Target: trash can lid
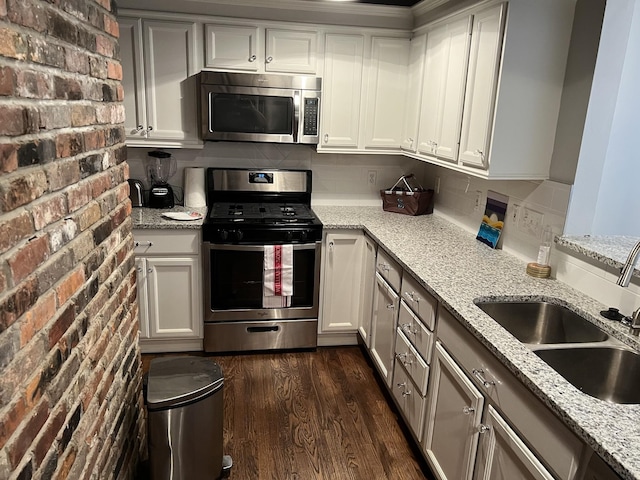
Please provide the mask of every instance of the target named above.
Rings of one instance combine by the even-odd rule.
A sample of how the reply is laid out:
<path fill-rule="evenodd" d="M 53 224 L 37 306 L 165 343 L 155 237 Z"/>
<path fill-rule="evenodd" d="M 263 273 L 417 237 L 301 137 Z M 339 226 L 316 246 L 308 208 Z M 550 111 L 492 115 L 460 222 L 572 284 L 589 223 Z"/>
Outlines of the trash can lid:
<path fill-rule="evenodd" d="M 148 375 L 147 394 L 147 403 L 149 408 L 154 409 L 170 408 L 205 397 L 222 388 L 224 380 L 221 367 L 210 359 L 199 357 L 181 356 L 183 357 L 174 357 L 156 358 L 151 361 Z"/>

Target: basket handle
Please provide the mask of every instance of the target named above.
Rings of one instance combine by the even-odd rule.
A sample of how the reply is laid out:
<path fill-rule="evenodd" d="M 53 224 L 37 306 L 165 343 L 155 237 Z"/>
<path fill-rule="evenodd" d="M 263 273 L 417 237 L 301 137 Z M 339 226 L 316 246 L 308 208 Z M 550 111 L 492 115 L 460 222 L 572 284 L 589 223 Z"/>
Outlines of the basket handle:
<path fill-rule="evenodd" d="M 403 181 L 407 189 L 407 191 L 412 192 L 414 191 L 407 181 L 407 179 L 416 177 L 415 176 L 412 172 L 411 174 L 407 175 L 402 175 L 398 180 L 389 190 L 392 191 Z M 424 189 L 421 184 L 417 184 L 420 188 L 420 190 L 424 190 Z"/>

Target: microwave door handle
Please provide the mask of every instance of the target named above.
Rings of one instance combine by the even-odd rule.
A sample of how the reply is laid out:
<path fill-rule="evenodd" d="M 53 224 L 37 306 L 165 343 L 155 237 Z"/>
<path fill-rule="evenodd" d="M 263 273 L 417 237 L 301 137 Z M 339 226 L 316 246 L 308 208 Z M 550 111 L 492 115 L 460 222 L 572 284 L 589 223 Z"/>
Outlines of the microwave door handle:
<path fill-rule="evenodd" d="M 293 131 L 293 142 L 296 143 L 298 142 L 299 131 L 300 125 L 300 116 L 302 108 L 301 99 L 301 92 L 298 90 L 294 90 L 294 115 L 293 122 L 294 120 Z"/>

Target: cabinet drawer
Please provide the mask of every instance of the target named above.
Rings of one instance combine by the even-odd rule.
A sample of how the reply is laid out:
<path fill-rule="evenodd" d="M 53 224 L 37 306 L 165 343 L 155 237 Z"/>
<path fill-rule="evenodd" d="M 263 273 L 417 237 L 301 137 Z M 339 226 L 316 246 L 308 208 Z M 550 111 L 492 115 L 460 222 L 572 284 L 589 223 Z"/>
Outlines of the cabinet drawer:
<path fill-rule="evenodd" d="M 406 422 L 418 440 L 422 437 L 423 419 L 426 401 L 424 397 L 420 394 L 412 380 L 402 366 L 397 362 L 394 367 L 392 390 L 393 395 L 404 417 Z"/>
<path fill-rule="evenodd" d="M 378 251 L 376 265 L 376 269 L 381 275 L 396 292 L 400 292 L 402 270 L 399 264 L 394 260 L 383 250 L 379 247 Z"/>
<path fill-rule="evenodd" d="M 437 300 L 422 287 L 409 273 L 405 271 L 402 278 L 401 296 L 405 301 L 430 330 L 434 330 L 435 326 L 437 307 Z"/>
<path fill-rule="evenodd" d="M 134 251 L 136 255 L 151 255 L 174 254 L 199 255 L 201 246 L 200 230 L 133 230 L 135 245 Z"/>
<path fill-rule="evenodd" d="M 425 361 L 428 365 L 430 363 L 435 336 L 410 309 L 402 298 L 400 304 L 398 326 L 402 331 Z"/>
<path fill-rule="evenodd" d="M 396 365 L 402 364 L 414 382 L 418 387 L 422 395 L 426 395 L 429 368 L 422 358 L 410 343 L 402 331 L 398 328 L 395 343 L 395 350 Z"/>
<path fill-rule="evenodd" d="M 447 311 L 441 306 L 438 315 L 438 337 L 449 352 L 474 380 L 484 394 L 503 414 L 538 455 L 560 478 L 570 480 L 575 477 L 583 447 L 582 442 L 547 408 L 512 375 L 504 366 Z M 478 378 L 484 378 L 489 383 L 485 384 Z"/>

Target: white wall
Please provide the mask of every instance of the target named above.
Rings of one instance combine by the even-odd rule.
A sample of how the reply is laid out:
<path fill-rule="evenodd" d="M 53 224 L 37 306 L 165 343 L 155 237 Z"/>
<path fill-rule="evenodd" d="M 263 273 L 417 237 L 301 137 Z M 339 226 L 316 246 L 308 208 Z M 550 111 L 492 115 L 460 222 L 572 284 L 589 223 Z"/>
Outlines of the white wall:
<path fill-rule="evenodd" d="M 637 144 L 638 128 L 638 113 L 640 106 L 640 91 L 637 87 L 640 83 L 640 0 L 612 0 L 607 2 L 599 50 L 578 164 L 565 230 L 565 234 L 579 234 L 640 235 L 640 218 L 637 214 L 640 206 L 640 199 L 636 192 L 640 169 Z"/>

